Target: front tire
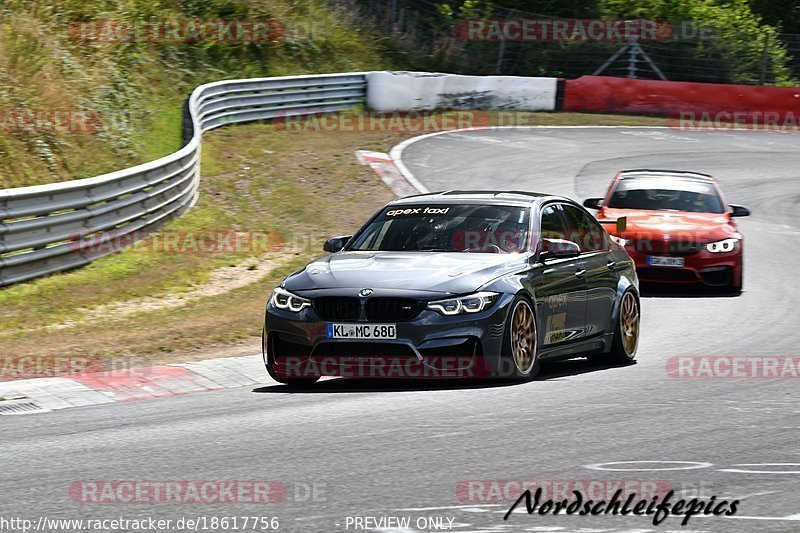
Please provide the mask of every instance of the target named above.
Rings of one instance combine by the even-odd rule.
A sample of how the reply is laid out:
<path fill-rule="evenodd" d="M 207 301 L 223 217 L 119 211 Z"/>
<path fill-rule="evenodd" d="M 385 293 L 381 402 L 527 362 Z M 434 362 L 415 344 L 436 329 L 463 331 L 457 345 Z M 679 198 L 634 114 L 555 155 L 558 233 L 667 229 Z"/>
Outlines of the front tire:
<path fill-rule="evenodd" d="M 540 366 L 538 355 L 538 341 L 535 315 L 530 301 L 525 296 L 518 296 L 512 303 L 507 320 L 507 325 L 504 340 L 501 361 L 501 375 L 511 377 L 517 380 L 530 380 L 538 374 Z M 508 367 L 511 372 L 505 372 Z"/>
<path fill-rule="evenodd" d="M 623 294 L 617 319 L 614 336 L 611 349 L 607 358 L 616 363 L 629 363 L 634 360 L 638 346 L 639 336 L 640 314 L 640 308 L 639 301 L 633 290 L 629 289 Z"/>

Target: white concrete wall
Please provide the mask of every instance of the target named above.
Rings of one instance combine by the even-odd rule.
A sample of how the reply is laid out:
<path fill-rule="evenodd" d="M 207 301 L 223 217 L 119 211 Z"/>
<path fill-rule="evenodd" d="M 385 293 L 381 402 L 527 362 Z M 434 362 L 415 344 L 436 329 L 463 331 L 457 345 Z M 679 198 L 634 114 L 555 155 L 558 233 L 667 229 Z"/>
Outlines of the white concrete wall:
<path fill-rule="evenodd" d="M 521 110 L 555 110 L 557 79 L 507 76 L 469 76 L 435 73 L 401 72 L 368 72 L 367 107 L 379 111 L 404 111 L 442 109 Z"/>

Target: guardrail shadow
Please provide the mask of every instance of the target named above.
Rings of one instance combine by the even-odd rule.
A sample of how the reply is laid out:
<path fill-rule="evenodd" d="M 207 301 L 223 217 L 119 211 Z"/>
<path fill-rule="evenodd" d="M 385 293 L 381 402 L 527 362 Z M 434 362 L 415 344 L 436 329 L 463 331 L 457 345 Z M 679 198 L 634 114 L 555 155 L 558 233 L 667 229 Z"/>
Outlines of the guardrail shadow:
<path fill-rule="evenodd" d="M 326 379 L 305 387 L 299 388 L 281 384 L 262 386 L 253 389 L 252 392 L 259 394 L 280 393 L 315 394 L 393 392 L 400 392 L 477 389 L 510 387 L 535 386 L 535 382 L 561 379 L 588 373 L 610 370 L 618 370 L 635 365 L 636 361 L 626 364 L 609 363 L 584 359 L 574 359 L 565 361 L 547 362 L 542 365 L 539 375 L 531 381 L 523 382 L 506 379 L 385 379 L 359 378 L 340 378 Z"/>

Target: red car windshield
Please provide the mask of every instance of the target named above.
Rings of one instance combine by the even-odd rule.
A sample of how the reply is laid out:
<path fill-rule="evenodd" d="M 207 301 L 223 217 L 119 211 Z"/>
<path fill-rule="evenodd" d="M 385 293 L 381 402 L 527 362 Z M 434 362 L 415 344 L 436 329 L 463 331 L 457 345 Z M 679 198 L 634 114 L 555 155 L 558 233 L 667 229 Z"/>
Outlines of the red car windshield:
<path fill-rule="evenodd" d="M 716 189 L 712 183 L 693 179 L 644 177 L 646 178 L 626 178 L 619 180 L 607 204 L 608 208 L 626 209 L 659 210 L 718 213 L 724 213 L 723 203 Z"/>

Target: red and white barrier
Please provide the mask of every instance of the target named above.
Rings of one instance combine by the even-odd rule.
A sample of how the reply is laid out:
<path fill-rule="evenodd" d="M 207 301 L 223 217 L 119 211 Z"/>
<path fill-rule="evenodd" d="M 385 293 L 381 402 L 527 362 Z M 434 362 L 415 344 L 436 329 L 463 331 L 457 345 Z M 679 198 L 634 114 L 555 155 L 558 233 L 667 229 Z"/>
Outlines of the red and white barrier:
<path fill-rule="evenodd" d="M 800 87 L 772 87 L 644 80 L 597 76 L 584 76 L 573 80 L 566 80 L 561 110 L 575 112 L 599 112 L 656 115 L 677 118 L 689 121 L 738 122 L 753 124 L 773 123 L 777 125 L 785 124 L 787 117 L 800 116 Z"/>
<path fill-rule="evenodd" d="M 557 79 L 508 76 L 470 76 L 436 73 L 380 71 L 367 73 L 367 108 L 378 111 L 415 111 L 439 109 L 522 110 L 556 110 Z"/>

